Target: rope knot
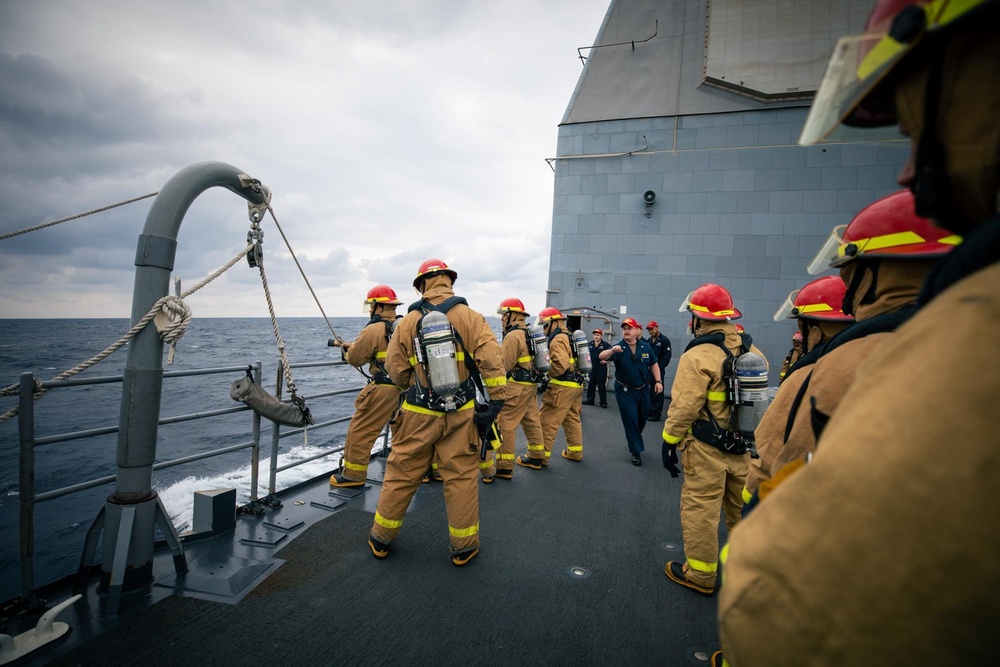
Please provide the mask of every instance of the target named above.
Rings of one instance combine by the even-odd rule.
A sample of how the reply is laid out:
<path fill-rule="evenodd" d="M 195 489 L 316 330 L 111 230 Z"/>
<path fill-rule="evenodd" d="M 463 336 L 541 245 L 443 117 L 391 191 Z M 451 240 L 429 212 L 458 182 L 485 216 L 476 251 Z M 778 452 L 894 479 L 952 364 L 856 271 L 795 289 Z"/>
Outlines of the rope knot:
<path fill-rule="evenodd" d="M 170 295 L 164 297 L 157 302 L 159 309 L 154 316 L 153 321 L 162 340 L 166 343 L 171 344 L 177 341 L 185 332 L 187 326 L 192 318 L 192 312 L 189 306 L 179 297 Z"/>

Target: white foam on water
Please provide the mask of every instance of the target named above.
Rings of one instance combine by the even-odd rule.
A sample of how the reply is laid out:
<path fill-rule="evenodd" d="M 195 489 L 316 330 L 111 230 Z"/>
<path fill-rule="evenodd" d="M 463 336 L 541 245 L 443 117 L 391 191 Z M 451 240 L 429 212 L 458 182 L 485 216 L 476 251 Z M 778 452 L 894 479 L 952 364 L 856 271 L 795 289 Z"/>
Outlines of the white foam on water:
<path fill-rule="evenodd" d="M 219 474 L 200 477 L 191 476 L 178 481 L 165 488 L 156 488 L 174 525 L 181 532 L 191 526 L 195 491 L 202 491 L 235 488 L 237 492 L 237 504 L 242 505 L 250 502 L 251 478 L 251 466 L 247 466 Z M 339 465 L 341 454 L 335 453 L 278 473 L 276 479 L 277 491 L 327 473 Z M 308 446 L 293 447 L 286 453 L 278 453 L 278 467 L 284 466 L 320 454 L 324 449 Z M 261 498 L 268 495 L 268 460 L 262 459 L 259 468 L 257 496 Z"/>

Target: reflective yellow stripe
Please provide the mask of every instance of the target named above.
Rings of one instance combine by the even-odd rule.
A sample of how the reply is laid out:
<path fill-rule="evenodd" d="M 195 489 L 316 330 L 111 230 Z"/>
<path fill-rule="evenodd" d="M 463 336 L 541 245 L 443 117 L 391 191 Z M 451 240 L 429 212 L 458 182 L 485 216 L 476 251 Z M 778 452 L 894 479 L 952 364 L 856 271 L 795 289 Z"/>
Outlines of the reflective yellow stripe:
<path fill-rule="evenodd" d="M 501 375 L 497 377 L 491 378 L 484 378 L 484 383 L 487 387 L 491 387 L 504 386 L 507 382 L 506 377 Z"/>
<path fill-rule="evenodd" d="M 516 456 L 515 454 L 511 454 L 501 453 L 500 455 L 500 459 L 503 460 L 507 461 L 507 460 L 511 461 L 515 460 Z"/>
<path fill-rule="evenodd" d="M 527 448 L 529 452 L 534 452 L 543 451 L 545 446 L 540 444 L 536 445 L 532 445 L 528 444 Z M 538 458 L 536 457 L 530 457 L 533 458 Z"/>
<path fill-rule="evenodd" d="M 552 379 L 549 384 L 578 388 L 582 387 L 582 384 L 568 381 Z"/>
<path fill-rule="evenodd" d="M 844 257 L 846 249 L 849 245 L 854 245 L 863 253 L 882 249 L 928 242 L 929 241 L 912 231 L 905 231 L 896 233 L 850 241 L 838 248 L 838 257 Z M 962 236 L 953 235 L 939 239 L 937 243 L 956 245 L 961 244 Z"/>
<path fill-rule="evenodd" d="M 363 472 L 367 471 L 367 465 L 354 464 L 344 460 L 344 467 L 351 470 Z"/>
<path fill-rule="evenodd" d="M 443 417 L 446 413 L 428 409 L 421 406 L 414 405 L 404 401 L 402 409 L 416 413 Z M 458 411 L 469 409 L 474 406 L 474 401 L 470 400 L 459 408 Z"/>
<path fill-rule="evenodd" d="M 745 486 L 742 492 L 742 497 L 744 504 L 748 503 L 753 499 L 753 495 Z"/>
<path fill-rule="evenodd" d="M 493 461 L 488 459 L 489 460 L 484 461 L 480 461 L 479 466 L 480 469 L 487 469 L 491 467 L 493 467 L 494 463 Z"/>
<path fill-rule="evenodd" d="M 437 462 L 433 462 L 431 468 L 432 466 L 432 470 L 437 471 L 438 469 L 438 464 Z"/>
<path fill-rule="evenodd" d="M 720 552 L 720 561 L 724 568 L 728 559 L 728 555 L 729 543 L 727 542 L 723 547 Z"/>
<path fill-rule="evenodd" d="M 455 360 L 464 362 L 465 360 L 465 353 L 462 351 L 458 351 L 455 355 Z M 470 359 L 472 357 L 471 353 L 470 355 Z"/>
<path fill-rule="evenodd" d="M 400 528 L 403 524 L 403 520 L 394 520 L 388 519 L 380 514 L 376 510 L 375 517 L 375 522 L 381 526 L 388 529 L 393 530 Z"/>
<path fill-rule="evenodd" d="M 718 568 L 718 563 L 708 563 L 687 557 L 687 562 L 691 568 L 697 571 L 707 573 L 715 573 Z"/>
<path fill-rule="evenodd" d="M 664 429 L 662 433 L 662 439 L 671 445 L 675 445 L 679 443 L 683 438 L 683 436 L 674 436 L 670 434 Z"/>
<path fill-rule="evenodd" d="M 461 538 L 476 535 L 479 531 L 479 524 L 477 523 L 476 525 L 466 528 L 461 529 L 455 528 L 449 525 L 449 532 L 452 537 Z"/>
<path fill-rule="evenodd" d="M 818 312 L 830 312 L 834 310 L 832 307 L 827 304 L 812 304 L 810 305 L 804 305 L 795 307 L 799 315 Z"/>
<path fill-rule="evenodd" d="M 509 383 L 517 384 L 527 386 L 536 386 L 536 384 L 537 383 L 512 380 Z"/>
<path fill-rule="evenodd" d="M 408 358 L 409 363 L 411 367 L 415 367 L 417 365 L 418 361 L 416 356 L 412 356 Z"/>
<path fill-rule="evenodd" d="M 546 451 L 545 454 L 545 458 L 550 458 L 552 454 L 548 451 Z"/>
<path fill-rule="evenodd" d="M 694 311 L 708 313 L 714 316 L 726 316 L 735 314 L 735 310 L 723 310 L 712 312 L 706 307 L 688 303 L 688 309 Z"/>
<path fill-rule="evenodd" d="M 375 358 L 378 360 L 385 360 L 387 356 L 387 352 L 386 351 L 376 352 Z"/>
<path fill-rule="evenodd" d="M 726 402 L 726 392 L 706 391 L 706 396 L 707 400 L 719 402 Z"/>
<path fill-rule="evenodd" d="M 583 446 L 573 446 L 567 445 L 566 450 L 572 452 L 582 452 L 583 448 Z"/>
<path fill-rule="evenodd" d="M 517 358 L 517 363 L 521 364 L 522 363 L 526 363 L 531 362 L 532 358 L 531 356 L 525 356 L 523 357 Z"/>

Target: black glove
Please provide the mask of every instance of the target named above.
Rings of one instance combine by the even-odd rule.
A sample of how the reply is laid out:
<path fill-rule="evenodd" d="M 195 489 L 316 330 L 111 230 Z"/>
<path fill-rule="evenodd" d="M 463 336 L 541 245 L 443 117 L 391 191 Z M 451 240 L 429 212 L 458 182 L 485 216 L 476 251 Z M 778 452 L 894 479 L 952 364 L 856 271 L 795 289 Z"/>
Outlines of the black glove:
<path fill-rule="evenodd" d="M 488 425 L 494 421 L 501 411 L 504 405 L 504 400 L 490 400 L 487 406 L 477 405 L 475 413 L 474 420 L 477 425 L 484 426 Z"/>
<path fill-rule="evenodd" d="M 665 468 L 669 471 L 672 478 L 677 478 L 680 473 L 678 466 L 679 460 L 677 454 L 677 450 L 675 445 L 671 445 L 664 440 L 662 443 L 661 452 L 662 461 Z"/>

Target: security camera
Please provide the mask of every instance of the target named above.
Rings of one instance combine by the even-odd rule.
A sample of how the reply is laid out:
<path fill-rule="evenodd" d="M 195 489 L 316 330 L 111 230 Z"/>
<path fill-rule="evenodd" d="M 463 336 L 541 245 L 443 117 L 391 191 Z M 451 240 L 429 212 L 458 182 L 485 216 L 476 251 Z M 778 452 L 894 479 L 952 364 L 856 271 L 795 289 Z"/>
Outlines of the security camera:
<path fill-rule="evenodd" d="M 653 204 L 656 199 L 656 194 L 653 190 L 649 190 L 644 193 L 643 197 L 644 201 L 647 205 Z"/>

